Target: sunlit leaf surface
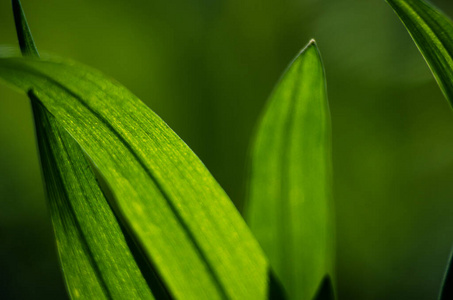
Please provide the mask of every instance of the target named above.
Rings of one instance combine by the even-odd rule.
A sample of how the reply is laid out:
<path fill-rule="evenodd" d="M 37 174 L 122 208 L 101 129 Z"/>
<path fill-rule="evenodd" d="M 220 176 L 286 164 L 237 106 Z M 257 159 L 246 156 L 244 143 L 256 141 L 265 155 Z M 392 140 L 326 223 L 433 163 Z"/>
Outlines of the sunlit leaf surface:
<path fill-rule="evenodd" d="M 34 100 L 43 104 L 46 108 L 77 142 L 95 164 L 113 191 L 121 217 L 141 246 L 172 295 L 181 299 L 262 299 L 268 296 L 268 264 L 258 244 L 228 197 L 197 157 L 163 121 L 125 88 L 96 71 L 75 63 L 26 59 L 7 59 L 0 59 L 0 78 L 28 93 Z"/>
<path fill-rule="evenodd" d="M 92 299 L 112 298 L 116 299 L 127 298 L 153 299 L 151 292 L 136 263 L 116 219 L 96 181 L 94 174 L 88 165 L 79 146 L 72 139 L 42 107 L 35 112 L 36 122 L 40 121 L 42 125 L 37 127 L 37 135 L 40 152 L 43 157 L 42 162 L 52 220 L 57 240 L 57 244 L 63 271 L 71 298 Z"/>
<path fill-rule="evenodd" d="M 113 299 L 128 298 L 153 299 L 151 292 L 134 258 L 117 221 L 99 186 L 87 160 L 82 150 L 73 139 L 56 121 L 38 101 L 32 101 L 32 106 L 41 161 L 48 200 L 62 268 L 69 294 L 74 299 Z M 35 46 L 21 6 L 20 1 L 13 1 L 13 7 L 20 47 L 25 56 L 40 57 Z"/>
<path fill-rule="evenodd" d="M 330 115 L 327 100 L 325 76 L 322 62 L 316 45 L 313 40 L 292 63 L 278 84 L 270 98 L 259 126 L 252 150 L 247 218 L 252 230 L 268 256 L 272 266 L 291 299 L 312 299 L 325 276 L 333 273 L 334 242 L 331 185 L 331 142 Z"/>

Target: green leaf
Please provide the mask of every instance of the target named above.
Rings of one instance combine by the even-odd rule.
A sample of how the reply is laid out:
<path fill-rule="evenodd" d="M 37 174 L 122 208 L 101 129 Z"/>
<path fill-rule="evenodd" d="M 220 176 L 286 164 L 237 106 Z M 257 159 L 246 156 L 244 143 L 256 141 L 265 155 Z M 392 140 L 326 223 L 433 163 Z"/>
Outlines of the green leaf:
<path fill-rule="evenodd" d="M 83 153 L 78 145 L 57 123 L 52 116 L 47 113 L 41 106 L 39 110 L 35 110 L 36 122 L 40 121 L 40 126 L 36 126 L 38 141 L 52 220 L 57 240 L 57 244 L 61 262 L 69 293 L 73 299 L 118 299 L 125 298 L 153 299 L 151 292 L 136 263 L 118 223 L 96 181 L 94 174 L 88 165 Z M 35 102 L 35 106 L 42 104 Z"/>
<path fill-rule="evenodd" d="M 34 117 L 41 162 L 52 221 L 57 241 L 59 255 L 68 291 L 72 299 L 89 299 L 128 298 L 153 299 L 151 292 L 138 266 L 115 217 L 99 186 L 87 160 L 82 150 L 73 139 L 56 121 L 38 101 L 32 101 L 32 108 Z M 12 0 L 12 3 L 20 47 L 24 56 L 39 57 L 20 2 Z"/>
<path fill-rule="evenodd" d="M 39 53 L 35 44 L 30 30 L 20 1 L 18 0 L 12 0 L 13 13 L 14 17 L 16 30 L 21 51 L 23 56 L 39 57 Z"/>
<path fill-rule="evenodd" d="M 453 107 L 453 23 L 448 17 L 439 10 L 427 2 L 420 0 L 387 0 L 407 29 L 429 66 L 444 95 Z M 451 299 L 453 296 L 453 277 L 451 263 L 450 259 L 450 266 L 445 276 L 443 286 L 438 299 Z"/>
<path fill-rule="evenodd" d="M 404 24 L 427 62 L 437 81 L 445 97 L 449 100 L 451 105 L 453 104 L 453 25 L 450 19 L 437 9 L 430 4 L 421 0 L 387 0 Z"/>
<path fill-rule="evenodd" d="M 162 120 L 126 89 L 98 72 L 76 63 L 26 59 L 0 58 L 0 78 L 25 91 L 46 108 L 78 143 L 98 168 L 113 192 L 122 218 L 156 269 L 172 296 L 182 299 L 265 299 L 268 293 L 268 263 L 257 242 L 230 200 L 201 162 L 189 148 Z"/>
<path fill-rule="evenodd" d="M 330 117 L 327 99 L 325 76 L 322 62 L 316 45 L 313 40 L 294 60 L 281 79 L 270 98 L 258 128 L 251 155 L 251 169 L 249 183 L 249 194 L 246 215 L 251 228 L 267 255 L 272 266 L 291 299 L 313 299 L 318 287 L 326 274 L 333 275 L 334 244 L 331 175 L 331 138 Z"/>
<path fill-rule="evenodd" d="M 439 297 L 440 300 L 445 300 L 452 299 L 453 297 L 453 252 L 452 252 L 446 272 L 444 278 L 442 285 L 442 288 Z"/>

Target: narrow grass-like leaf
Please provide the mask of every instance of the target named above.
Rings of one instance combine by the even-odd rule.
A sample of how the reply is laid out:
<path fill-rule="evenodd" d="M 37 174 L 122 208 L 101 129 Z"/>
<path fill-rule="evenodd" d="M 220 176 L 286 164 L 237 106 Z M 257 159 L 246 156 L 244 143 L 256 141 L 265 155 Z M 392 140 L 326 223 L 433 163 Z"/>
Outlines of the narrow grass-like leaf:
<path fill-rule="evenodd" d="M 265 299 L 268 293 L 268 263 L 254 237 L 228 197 L 197 157 L 162 120 L 126 89 L 98 72 L 78 64 L 50 61 L 6 58 L 0 60 L 0 78 L 28 93 L 43 105 L 73 137 L 96 165 L 113 191 L 122 217 L 146 253 L 173 296 L 182 299 Z"/>
<path fill-rule="evenodd" d="M 18 0 L 12 0 L 12 4 L 15 26 L 22 55 L 26 56 L 35 57 L 39 58 L 39 54 L 31 33 L 20 1 Z"/>
<path fill-rule="evenodd" d="M 128 246 L 118 223 L 96 181 L 94 174 L 88 165 L 83 153 L 75 141 L 57 123 L 42 107 L 35 111 L 36 121 L 41 121 L 41 126 L 37 126 L 37 134 L 42 163 L 52 220 L 57 240 L 57 244 L 61 262 L 69 293 L 73 299 L 122 299 L 126 298 L 153 299 L 151 292 Z M 36 101 L 35 105 L 42 105 Z"/>
<path fill-rule="evenodd" d="M 294 60 L 278 84 L 270 98 L 258 128 L 251 154 L 251 167 L 246 215 L 252 230 L 268 256 L 270 263 L 291 299 L 313 299 L 325 275 L 333 276 L 334 243 L 331 182 L 331 142 L 330 115 L 328 107 L 324 69 L 316 43 L 312 41 Z"/>
<path fill-rule="evenodd" d="M 99 186 L 87 160 L 82 150 L 74 140 L 56 121 L 38 101 L 31 101 L 40 155 L 47 195 L 61 263 L 68 291 L 72 299 L 121 299 L 128 298 L 153 299 L 151 292 L 137 265 L 114 215 Z M 40 57 L 38 53 L 26 20 L 20 1 L 13 0 L 12 3 L 20 47 L 24 56 Z"/>
<path fill-rule="evenodd" d="M 420 0 L 387 0 L 402 21 L 415 42 L 418 48 L 424 57 L 435 77 L 443 93 L 453 106 L 453 25 L 450 19 L 440 11 L 427 2 Z"/>
<path fill-rule="evenodd" d="M 441 291 L 439 297 L 440 300 L 444 300 L 453 299 L 453 251 L 452 253 L 447 268 L 442 285 Z"/>
<path fill-rule="evenodd" d="M 450 103 L 453 107 L 453 23 L 446 15 L 429 3 L 421 0 L 387 0 L 407 29 L 430 68 L 445 97 L 449 100 Z M 447 270 L 440 295 L 440 299 L 452 299 L 453 295 L 453 278 L 451 263 Z"/>

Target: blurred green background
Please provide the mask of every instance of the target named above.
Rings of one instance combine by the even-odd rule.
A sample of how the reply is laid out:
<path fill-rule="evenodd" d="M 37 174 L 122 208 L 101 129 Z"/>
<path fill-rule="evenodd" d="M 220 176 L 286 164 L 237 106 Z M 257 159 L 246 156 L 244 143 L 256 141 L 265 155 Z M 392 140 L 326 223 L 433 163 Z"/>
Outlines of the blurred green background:
<path fill-rule="evenodd" d="M 380 0 L 197 0 L 146 1 L 142 0 L 22 1 L 39 50 L 74 59 L 97 68 L 124 84 L 161 116 L 195 151 L 222 185 L 238 207 L 242 207 L 247 153 L 254 126 L 265 101 L 282 72 L 299 50 L 313 37 L 317 40 L 326 68 L 333 127 L 334 186 L 337 217 L 337 278 L 340 299 L 436 299 L 453 240 L 453 115 L 422 58 L 403 26 L 387 4 Z M 65 291 L 56 256 L 55 244 L 44 197 L 28 98 L 1 86 L 0 94 L 0 299 L 66 299 Z M 2 51 L 17 47 L 10 1 L 0 1 L 0 44 L 7 45 Z M 448 0 L 435 0 L 435 4 L 453 17 L 453 2 Z"/>

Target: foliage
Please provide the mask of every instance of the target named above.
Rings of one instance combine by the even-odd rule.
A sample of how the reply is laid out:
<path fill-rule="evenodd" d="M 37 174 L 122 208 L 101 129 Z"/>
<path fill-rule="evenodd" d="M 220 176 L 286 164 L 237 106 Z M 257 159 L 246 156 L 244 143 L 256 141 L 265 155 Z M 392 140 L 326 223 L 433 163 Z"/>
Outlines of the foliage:
<path fill-rule="evenodd" d="M 453 104 L 453 25 L 450 19 L 437 9 L 428 3 L 420 0 L 387 0 L 403 22 L 431 69 L 442 91 L 452 106 Z M 453 268 L 450 267 L 450 271 L 447 270 L 444 281 L 440 297 L 442 299 L 450 299 L 452 295 L 451 291 L 453 287 L 452 276 Z"/>
<path fill-rule="evenodd" d="M 123 86 L 97 71 L 75 62 L 54 58 L 40 59 L 19 0 L 13 0 L 14 17 L 23 58 L 0 57 L 0 79 L 27 94 L 31 101 L 45 185 L 61 263 L 69 293 L 72 298 L 93 299 L 116 298 L 146 299 L 163 298 L 194 299 L 335 299 L 335 250 L 332 193 L 331 131 L 324 67 L 315 41 L 310 42 L 288 68 L 272 94 L 257 129 L 250 158 L 249 191 L 246 216 L 250 229 L 223 190 L 192 150 L 151 110 Z M 419 0 L 388 0 L 408 30 L 428 63 L 445 96 L 453 103 L 453 25 L 446 16 L 426 2 Z M 445 276 L 441 299 L 451 298 L 451 268 Z"/>
<path fill-rule="evenodd" d="M 333 276 L 334 262 L 333 209 L 331 196 L 331 162 L 330 117 L 327 100 L 327 95 L 324 69 L 316 43 L 312 40 L 288 68 L 270 98 L 258 128 L 252 151 L 247 218 L 252 230 L 268 256 L 271 264 L 290 295 L 296 299 L 312 299 L 324 276 Z"/>

